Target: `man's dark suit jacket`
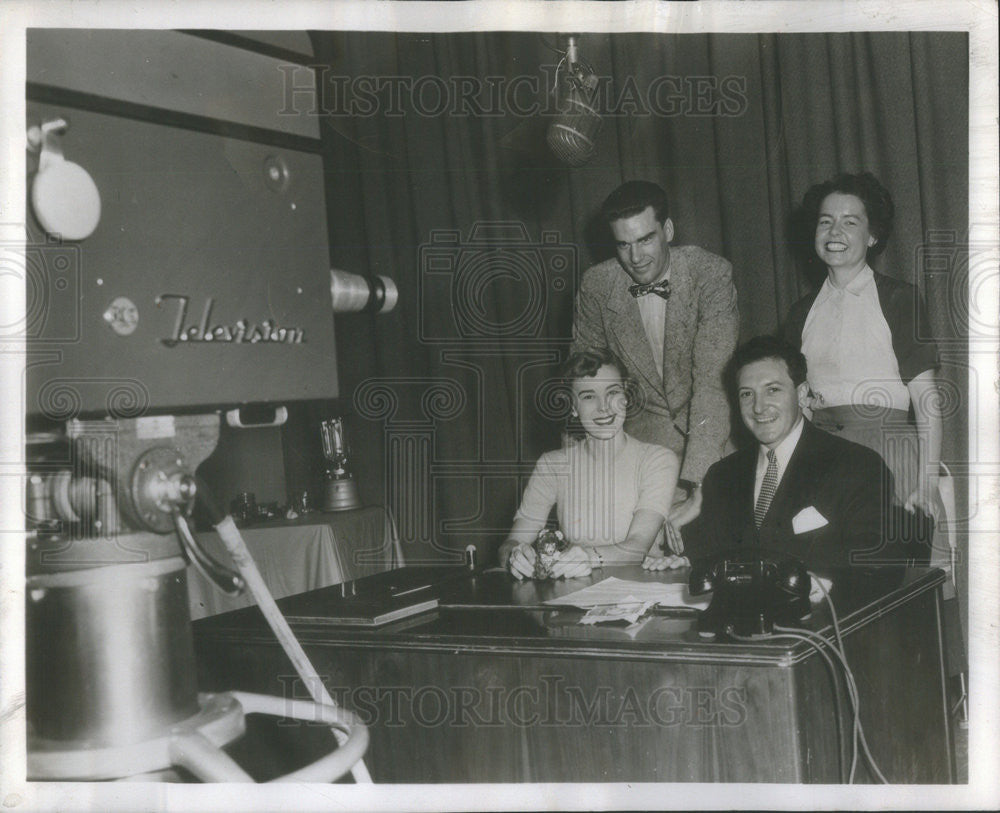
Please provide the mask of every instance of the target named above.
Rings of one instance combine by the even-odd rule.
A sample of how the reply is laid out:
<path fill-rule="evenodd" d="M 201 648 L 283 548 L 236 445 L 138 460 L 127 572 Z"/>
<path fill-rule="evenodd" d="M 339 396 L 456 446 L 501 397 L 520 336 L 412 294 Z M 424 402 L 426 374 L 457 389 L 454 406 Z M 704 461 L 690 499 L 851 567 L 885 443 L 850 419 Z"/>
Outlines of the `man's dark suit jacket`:
<path fill-rule="evenodd" d="M 705 560 L 737 547 L 758 546 L 794 556 L 812 567 L 860 566 L 882 549 L 893 487 L 891 474 L 881 457 L 870 449 L 822 431 L 804 419 L 803 430 L 759 531 L 754 525 L 754 490 L 758 448 L 756 443 L 713 464 L 703 481 L 703 504 L 699 518 L 683 528 L 686 555 L 693 561 Z M 827 522 L 823 526 L 796 534 L 792 519 L 812 507 Z"/>

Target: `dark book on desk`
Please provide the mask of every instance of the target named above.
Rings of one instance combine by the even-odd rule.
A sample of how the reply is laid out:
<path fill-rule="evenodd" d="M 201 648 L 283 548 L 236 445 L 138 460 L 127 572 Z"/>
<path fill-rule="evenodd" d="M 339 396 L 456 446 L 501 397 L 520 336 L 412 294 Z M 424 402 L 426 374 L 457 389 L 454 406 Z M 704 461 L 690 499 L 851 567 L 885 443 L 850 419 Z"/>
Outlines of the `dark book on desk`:
<path fill-rule="evenodd" d="M 290 623 L 324 624 L 334 626 L 377 626 L 438 608 L 438 598 L 432 597 L 415 598 L 409 601 L 383 597 L 368 598 L 357 596 L 341 599 L 338 594 L 328 607 L 323 606 L 322 602 L 312 601 L 311 613 L 305 614 L 295 613 L 294 609 L 286 611 L 286 617 Z"/>
<path fill-rule="evenodd" d="M 439 606 L 440 590 L 454 580 L 469 576 L 468 569 L 461 567 L 415 567 L 411 566 L 382 573 L 280 600 L 280 606 L 289 622 L 339 626 L 379 626 L 435 609 Z"/>

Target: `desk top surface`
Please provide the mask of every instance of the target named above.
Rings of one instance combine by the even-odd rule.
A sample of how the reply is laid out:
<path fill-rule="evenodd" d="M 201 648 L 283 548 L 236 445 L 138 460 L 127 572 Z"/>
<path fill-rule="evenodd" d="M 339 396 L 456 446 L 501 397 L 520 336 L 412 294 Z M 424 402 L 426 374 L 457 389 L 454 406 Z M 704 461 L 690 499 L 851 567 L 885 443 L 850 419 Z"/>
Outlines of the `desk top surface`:
<path fill-rule="evenodd" d="M 639 627 L 626 631 L 624 624 L 579 625 L 582 609 L 546 606 L 544 602 L 580 589 L 610 576 L 635 581 L 687 582 L 688 569 L 650 573 L 637 566 L 607 567 L 581 579 L 519 582 L 505 572 L 494 570 L 472 572 L 461 567 L 434 567 L 408 567 L 282 599 L 277 602 L 303 645 L 378 649 L 409 649 L 583 657 L 613 657 L 634 660 L 676 660 L 700 662 L 745 662 L 749 664 L 789 665 L 812 654 L 810 645 L 791 639 L 762 639 L 751 642 L 706 640 L 695 631 L 696 611 L 688 608 L 654 608 Z M 845 637 L 938 586 L 945 578 L 942 570 L 884 567 L 877 570 L 853 570 L 834 575 L 831 596 Z M 342 626 L 334 619 L 354 597 L 381 597 L 392 607 L 391 593 L 413 589 L 412 601 L 437 598 L 438 607 L 375 627 Z M 202 639 L 236 640 L 248 644 L 278 644 L 255 606 L 195 622 L 195 635 Z M 812 613 L 799 626 L 833 637 L 832 617 L 826 602 L 812 605 Z"/>

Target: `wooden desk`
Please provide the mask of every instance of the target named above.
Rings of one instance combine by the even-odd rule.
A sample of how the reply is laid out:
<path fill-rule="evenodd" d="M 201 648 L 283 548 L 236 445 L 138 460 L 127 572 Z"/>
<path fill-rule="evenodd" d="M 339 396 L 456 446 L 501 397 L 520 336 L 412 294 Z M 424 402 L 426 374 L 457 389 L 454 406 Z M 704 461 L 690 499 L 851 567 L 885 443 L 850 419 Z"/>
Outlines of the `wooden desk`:
<path fill-rule="evenodd" d="M 850 761 L 848 704 L 841 685 L 839 707 L 848 742 L 838 743 L 837 706 L 827 665 L 809 646 L 795 641 L 713 642 L 699 639 L 689 618 L 657 614 L 633 639 L 611 630 L 572 624 L 574 610 L 542 609 L 540 602 L 610 575 L 631 579 L 687 579 L 684 571 L 657 575 L 622 566 L 569 582 L 518 583 L 502 572 L 480 573 L 438 588 L 440 608 L 375 629 L 356 629 L 292 621 L 292 626 L 334 698 L 359 713 L 370 724 L 371 744 L 366 761 L 376 782 L 582 782 L 605 781 L 838 782 Z M 865 733 L 881 768 L 891 782 L 950 783 L 953 774 L 942 668 L 939 604 L 942 571 L 887 569 L 877 574 L 835 573 L 833 597 L 860 692 Z M 256 614 L 242 610 L 194 624 L 202 690 L 242 689 L 305 697 L 304 688 Z M 270 753 L 260 758 L 276 771 L 294 750 L 302 752 L 289 765 L 313 755 L 302 728 L 270 731 Z M 287 615 L 321 615 L 342 592 L 337 587 L 279 601 Z M 832 636 L 827 608 L 823 604 L 802 625 Z M 358 593 L 377 589 L 377 577 L 356 583 Z"/>
<path fill-rule="evenodd" d="M 294 520 L 274 520 L 241 528 L 241 532 L 265 582 L 275 598 L 281 598 L 359 578 L 403 565 L 402 552 L 391 516 L 380 505 L 346 512 L 312 512 Z M 189 568 L 187 572 L 190 616 L 195 619 L 253 605 L 255 600 L 248 593 L 234 597 L 227 596 L 215 587 L 194 568 Z M 205 532 L 196 534 L 199 543 L 222 563 L 229 563 L 229 556 L 216 532 Z"/>

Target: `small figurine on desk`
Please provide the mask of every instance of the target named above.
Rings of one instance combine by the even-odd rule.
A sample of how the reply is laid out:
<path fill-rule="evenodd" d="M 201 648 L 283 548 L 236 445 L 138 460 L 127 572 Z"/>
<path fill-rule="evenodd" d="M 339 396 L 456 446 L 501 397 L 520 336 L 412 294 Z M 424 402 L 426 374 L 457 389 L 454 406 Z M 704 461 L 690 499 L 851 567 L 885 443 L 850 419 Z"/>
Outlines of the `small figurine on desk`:
<path fill-rule="evenodd" d="M 568 541 L 559 529 L 542 528 L 533 544 L 536 555 L 533 574 L 535 579 L 548 579 L 551 575 L 552 567 L 562 553 L 569 545 Z"/>

